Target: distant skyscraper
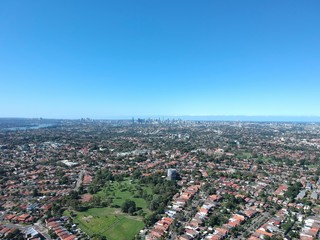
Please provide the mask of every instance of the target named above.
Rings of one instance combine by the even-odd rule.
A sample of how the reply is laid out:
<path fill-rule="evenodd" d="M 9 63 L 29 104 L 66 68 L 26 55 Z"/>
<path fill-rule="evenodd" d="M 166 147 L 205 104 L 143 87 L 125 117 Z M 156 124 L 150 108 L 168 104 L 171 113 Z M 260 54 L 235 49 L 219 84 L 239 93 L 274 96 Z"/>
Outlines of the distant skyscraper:
<path fill-rule="evenodd" d="M 170 180 L 176 180 L 177 176 L 177 172 L 176 169 L 168 169 L 167 174 L 167 179 Z"/>

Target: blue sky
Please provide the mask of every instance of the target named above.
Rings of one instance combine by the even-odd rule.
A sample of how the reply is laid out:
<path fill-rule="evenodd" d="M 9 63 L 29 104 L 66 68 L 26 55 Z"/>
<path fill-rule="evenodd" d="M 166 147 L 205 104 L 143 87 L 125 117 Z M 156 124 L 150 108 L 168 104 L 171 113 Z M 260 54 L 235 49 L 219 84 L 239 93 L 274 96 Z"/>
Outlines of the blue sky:
<path fill-rule="evenodd" d="M 117 116 L 192 115 L 284 115 L 297 116 L 320 115 L 320 4 L 319 0 L 301 1 L 292 0 L 208 1 L 173 0 L 99 1 L 41 1 L 10 1 L 0 1 L 0 117 L 95 118 L 105 118 Z"/>

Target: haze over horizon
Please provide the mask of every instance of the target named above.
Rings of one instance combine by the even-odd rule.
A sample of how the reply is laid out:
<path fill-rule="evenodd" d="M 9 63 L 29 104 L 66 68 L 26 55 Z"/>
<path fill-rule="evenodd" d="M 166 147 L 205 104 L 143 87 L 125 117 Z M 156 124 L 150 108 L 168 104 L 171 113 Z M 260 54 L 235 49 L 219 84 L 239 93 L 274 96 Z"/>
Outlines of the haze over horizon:
<path fill-rule="evenodd" d="M 14 1 L 0 2 L 0 117 L 88 118 L 103 119 L 118 116 L 274 116 L 320 117 L 320 99 L 319 95 L 320 83 L 320 27 L 320 1 L 235 1 L 204 1 L 200 2 L 188 1 L 100 1 L 90 2 L 84 1 Z"/>

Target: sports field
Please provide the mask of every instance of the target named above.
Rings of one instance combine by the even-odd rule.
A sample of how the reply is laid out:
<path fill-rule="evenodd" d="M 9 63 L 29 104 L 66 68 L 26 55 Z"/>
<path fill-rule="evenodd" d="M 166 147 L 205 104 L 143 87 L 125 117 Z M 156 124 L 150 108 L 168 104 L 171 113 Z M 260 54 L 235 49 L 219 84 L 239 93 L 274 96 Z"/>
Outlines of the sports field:
<path fill-rule="evenodd" d="M 98 235 L 102 236 L 106 236 L 108 240 L 130 240 L 145 226 L 141 218 L 142 217 L 130 216 L 122 213 L 120 209 L 110 208 L 92 208 L 84 212 L 74 212 L 78 215 L 73 218 L 74 222 L 78 224 L 80 228 L 90 236 Z M 65 215 L 69 215 L 67 211 Z"/>
<path fill-rule="evenodd" d="M 105 207 L 103 208 L 91 208 L 83 212 L 72 211 L 77 215 L 73 217 L 73 221 L 78 224 L 80 228 L 90 236 L 98 235 L 107 237 L 108 240 L 131 240 L 144 227 L 143 216 L 132 216 L 122 212 L 121 208 Z M 126 199 L 129 199 L 135 201 L 137 207 L 141 209 L 145 215 L 150 214 L 150 211 L 147 207 L 147 203 L 143 198 L 139 197 L 135 193 L 137 185 L 128 181 L 123 181 L 121 182 L 114 182 L 109 184 L 107 188 L 105 188 L 96 194 L 94 195 L 100 196 L 103 201 L 103 199 L 112 197 L 113 201 L 111 204 L 121 206 Z M 151 193 L 151 189 L 147 187 L 142 187 L 146 192 Z M 70 216 L 70 212 L 66 211 L 65 214 Z"/>

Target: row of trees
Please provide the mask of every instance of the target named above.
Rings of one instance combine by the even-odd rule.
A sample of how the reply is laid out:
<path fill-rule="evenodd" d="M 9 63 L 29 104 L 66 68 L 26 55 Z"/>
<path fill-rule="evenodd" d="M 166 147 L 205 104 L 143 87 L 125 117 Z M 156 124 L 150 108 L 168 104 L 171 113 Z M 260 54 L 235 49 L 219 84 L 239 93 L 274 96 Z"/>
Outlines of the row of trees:
<path fill-rule="evenodd" d="M 160 214 L 164 213 L 165 208 L 174 195 L 178 192 L 178 187 L 175 181 L 169 181 L 162 177 L 162 173 L 158 173 L 145 177 L 140 177 L 142 176 L 140 173 L 139 181 L 143 184 L 145 184 L 151 187 L 153 195 L 143 195 L 142 197 L 147 201 L 149 208 L 153 213 L 145 218 L 146 225 L 152 225 L 160 218 Z"/>

